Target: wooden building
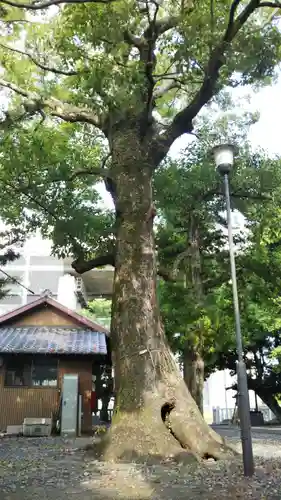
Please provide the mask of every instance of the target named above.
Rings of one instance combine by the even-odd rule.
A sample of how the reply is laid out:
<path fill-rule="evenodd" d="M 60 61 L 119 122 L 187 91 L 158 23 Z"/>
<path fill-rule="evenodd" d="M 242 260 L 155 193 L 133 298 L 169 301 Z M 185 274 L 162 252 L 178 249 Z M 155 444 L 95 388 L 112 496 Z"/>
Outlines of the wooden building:
<path fill-rule="evenodd" d="M 82 396 L 82 432 L 91 432 L 92 426 L 91 396 L 92 390 L 92 375 L 100 372 L 100 367 L 110 365 L 110 358 L 108 332 L 105 328 L 63 306 L 52 298 L 45 296 L 0 317 L 0 431 L 5 431 L 8 425 L 21 425 L 26 417 L 43 417 L 48 418 L 56 414 L 59 408 L 62 390 L 62 380 L 64 374 L 79 374 L 79 392 Z"/>

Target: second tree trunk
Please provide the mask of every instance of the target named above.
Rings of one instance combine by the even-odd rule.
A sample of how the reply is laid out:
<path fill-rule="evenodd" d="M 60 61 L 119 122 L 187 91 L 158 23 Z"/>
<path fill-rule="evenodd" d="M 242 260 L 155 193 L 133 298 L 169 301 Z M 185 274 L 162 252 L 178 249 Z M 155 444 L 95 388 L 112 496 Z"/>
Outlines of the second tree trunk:
<path fill-rule="evenodd" d="M 185 349 L 184 352 L 183 368 L 184 376 L 184 380 L 188 388 L 202 415 L 203 415 L 203 402 L 204 380 L 204 361 L 198 352 L 191 349 Z"/>

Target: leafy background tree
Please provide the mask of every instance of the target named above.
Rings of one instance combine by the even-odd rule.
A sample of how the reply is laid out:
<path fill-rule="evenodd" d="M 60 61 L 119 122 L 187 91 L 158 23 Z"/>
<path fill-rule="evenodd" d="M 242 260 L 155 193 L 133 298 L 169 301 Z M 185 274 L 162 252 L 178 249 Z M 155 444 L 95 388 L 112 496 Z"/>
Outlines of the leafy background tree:
<path fill-rule="evenodd" d="M 96 367 L 96 372 L 95 389 L 98 397 L 101 401 L 100 420 L 103 422 L 109 422 L 109 414 L 108 410 L 111 399 L 114 395 L 114 386 L 111 367 L 104 365 L 102 366 Z M 81 313 L 92 320 L 110 329 L 111 317 L 111 309 L 112 305 L 111 300 L 103 298 L 97 298 L 88 302 L 87 307 L 82 310 Z"/>
<path fill-rule="evenodd" d="M 107 327 L 110 328 L 111 316 L 111 300 L 103 298 L 98 298 L 88 302 L 86 309 L 81 310 L 82 314 Z"/>
<path fill-rule="evenodd" d="M 20 145 L 26 152 L 25 161 L 21 165 L 27 184 L 20 184 L 14 172 L 11 191 L 19 196 L 21 203 L 7 203 L 7 216 L 22 223 L 22 208 L 28 203 L 33 210 L 29 228 L 42 227 L 44 235 L 53 236 L 56 251 L 62 255 L 71 253 L 77 258 L 73 265 L 78 272 L 84 272 L 98 265 L 114 263 L 115 269 L 112 315 L 112 337 L 117 394 L 116 417 L 108 437 L 106 457 L 117 458 L 138 449 L 142 440 L 142 452 L 171 453 L 176 443 L 162 425 L 160 408 L 167 402 L 174 407 L 169 417 L 173 432 L 182 445 L 200 456 L 222 457 L 223 443 L 206 425 L 179 376 L 162 331 L 156 297 L 156 264 L 153 233 L 154 209 L 151 183 L 156 170 L 177 138 L 193 131 L 195 118 L 204 106 L 217 99 L 223 88 L 252 84 L 258 86 L 269 82 L 280 60 L 280 33 L 274 22 L 267 22 L 272 11 L 268 4 L 256 0 L 210 3 L 176 2 L 169 0 L 144 4 L 135 0 L 81 2 L 73 0 L 52 12 L 43 10 L 53 1 L 20 4 L 13 0 L 2 0 L 1 64 L 3 69 L 0 85 L 9 97 L 8 106 L 4 106 L 1 124 L 3 148 L 1 175 L 8 186 L 9 165 L 15 163 L 11 153 Z M 115 205 L 115 214 L 102 213 L 98 208 L 93 176 L 104 179 Z M 82 173 L 73 168 L 79 159 L 86 166 Z M 38 17 L 30 15 L 33 11 L 41 13 Z M 38 210 L 38 200 L 45 209 Z"/>
<path fill-rule="evenodd" d="M 256 333 L 267 345 L 269 332 L 273 329 L 272 325 L 278 322 L 279 308 L 275 306 L 275 300 L 279 293 L 280 281 L 280 268 L 279 255 L 276 249 L 269 260 L 268 247 L 261 242 L 261 231 L 268 233 L 274 218 L 273 210 L 279 210 L 280 161 L 269 157 L 262 152 L 252 152 L 246 141 L 248 129 L 254 117 L 245 114 L 242 118 L 232 113 L 232 117 L 225 115 L 214 123 L 204 119 L 199 135 L 201 140 L 193 143 L 177 161 L 168 161 L 158 171 L 155 178 L 156 199 L 160 210 L 161 220 L 157 234 L 159 262 L 166 267 L 166 280 L 160 283 L 159 292 L 161 309 L 165 324 L 165 330 L 175 351 L 180 354 L 185 380 L 199 408 L 203 413 L 203 391 L 204 379 L 217 366 L 215 362 L 220 359 L 219 369 L 231 367 L 234 374 L 236 363 L 232 290 L 230 284 L 229 256 L 227 247 L 226 222 L 224 218 L 225 199 L 219 175 L 212 168 L 209 150 L 214 137 L 222 135 L 241 145 L 239 159 L 231 177 L 231 195 L 233 208 L 246 218 L 247 235 L 236 234 L 236 242 L 239 246 L 237 258 L 237 270 L 244 339 L 247 349 L 250 341 Z M 224 363 L 230 351 L 231 364 Z"/>

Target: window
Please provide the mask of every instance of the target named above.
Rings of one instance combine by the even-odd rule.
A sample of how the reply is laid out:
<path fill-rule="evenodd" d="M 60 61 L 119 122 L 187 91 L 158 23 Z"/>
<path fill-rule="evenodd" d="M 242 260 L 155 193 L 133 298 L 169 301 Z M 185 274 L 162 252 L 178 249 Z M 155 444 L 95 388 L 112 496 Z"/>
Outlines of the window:
<path fill-rule="evenodd" d="M 56 358 L 42 357 L 37 357 L 31 358 L 20 356 L 12 356 L 6 360 L 5 385 L 10 386 L 43 387 L 57 387 L 58 361 Z"/>
<path fill-rule="evenodd" d="M 19 357 L 11 357 L 6 364 L 5 385 L 8 386 L 31 386 L 31 367 L 30 362 L 23 358 Z"/>
<path fill-rule="evenodd" d="M 46 359 L 41 359 L 37 361 L 35 357 L 32 364 L 32 386 L 55 387 L 57 386 L 57 371 L 58 365 L 57 360 L 53 358 L 52 359 L 44 358 Z"/>

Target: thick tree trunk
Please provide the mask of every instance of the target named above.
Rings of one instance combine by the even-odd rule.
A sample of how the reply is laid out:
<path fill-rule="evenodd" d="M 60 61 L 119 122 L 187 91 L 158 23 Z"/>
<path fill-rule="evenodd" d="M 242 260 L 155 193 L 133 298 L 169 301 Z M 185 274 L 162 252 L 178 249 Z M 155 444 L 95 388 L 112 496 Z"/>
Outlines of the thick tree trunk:
<path fill-rule="evenodd" d="M 248 385 L 249 389 L 255 391 L 256 395 L 263 401 L 274 414 L 281 423 L 281 407 L 276 399 L 274 394 L 272 394 L 271 390 L 263 385 L 262 374 L 263 376 L 263 370 L 261 373 L 261 378 L 252 379 L 251 377 L 248 377 Z"/>
<path fill-rule="evenodd" d="M 256 393 L 274 414 L 280 423 L 281 421 L 281 408 L 275 397 L 272 394 L 264 392 L 265 391 L 260 391 L 257 389 Z"/>
<path fill-rule="evenodd" d="M 204 378 L 204 361 L 202 355 L 202 350 L 204 342 L 204 333 L 201 322 L 201 317 L 197 322 L 197 328 L 191 332 L 187 340 L 184 349 L 184 379 L 186 384 L 202 415 L 203 415 L 203 400 Z M 200 245 L 200 238 L 198 222 L 194 216 L 190 213 L 190 223 L 188 241 L 190 248 L 190 274 L 195 302 L 195 307 L 201 312 L 203 301 L 202 268 Z"/>
<path fill-rule="evenodd" d="M 132 457 L 165 456 L 178 453 L 182 447 L 198 457 L 212 456 L 218 458 L 227 455 L 230 451 L 223 441 L 204 421 L 183 380 L 168 346 L 162 329 L 156 297 L 156 268 L 153 229 L 154 212 L 152 194 L 152 179 L 153 169 L 146 156 L 146 147 L 139 144 L 133 131 L 123 132 L 113 141 L 113 168 L 116 187 L 116 207 L 118 220 L 115 271 L 112 312 L 112 341 L 116 396 L 116 405 L 111 428 L 105 439 L 104 459 L 132 459 Z M 172 432 L 168 430 L 163 421 L 170 411 L 169 422 Z"/>
<path fill-rule="evenodd" d="M 203 415 L 203 401 L 204 379 L 204 361 L 200 355 L 200 353 L 195 351 L 191 349 L 185 349 L 184 352 L 183 368 L 184 376 L 184 380 L 188 388 L 190 393 L 197 405 L 199 409 L 201 414 Z"/>

